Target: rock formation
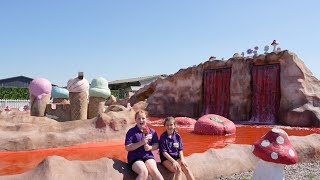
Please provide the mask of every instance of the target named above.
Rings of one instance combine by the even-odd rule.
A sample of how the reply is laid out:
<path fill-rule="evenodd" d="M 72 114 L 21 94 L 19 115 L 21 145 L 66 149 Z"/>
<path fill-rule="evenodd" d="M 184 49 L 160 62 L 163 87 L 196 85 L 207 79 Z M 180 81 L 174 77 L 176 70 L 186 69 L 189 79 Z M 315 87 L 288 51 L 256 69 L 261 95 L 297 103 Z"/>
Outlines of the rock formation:
<path fill-rule="evenodd" d="M 118 111 L 108 108 L 108 112 L 100 114 L 101 119 L 97 118 L 73 121 L 61 122 L 45 117 L 35 117 L 26 115 L 26 112 L 15 111 L 9 114 L 0 114 L 0 151 L 19 151 L 60 147 L 83 144 L 90 142 L 106 142 L 115 139 L 124 139 L 126 130 L 132 127 L 134 122 L 134 110 L 129 111 L 125 108 L 120 106 L 124 110 Z M 96 127 L 99 121 L 105 122 L 98 127 Z"/>
<path fill-rule="evenodd" d="M 136 178 L 136 175 L 126 163 L 115 159 L 103 158 L 91 161 L 82 161 L 76 160 L 70 161 L 58 156 L 52 156 L 45 159 L 36 167 L 31 170 L 21 174 L 6 176 L 1 176 L 1 180 L 30 179 L 38 180 L 63 179 L 77 180 L 88 179 L 94 179 L 98 180 L 106 179 L 121 180 L 125 179 L 130 180 Z M 186 157 L 186 161 L 194 175 L 195 179 L 208 180 L 219 177 L 254 169 L 258 159 L 251 152 L 250 145 L 229 145 L 221 149 L 210 149 L 203 153 L 196 153 Z M 303 137 L 290 136 L 293 146 L 297 150 L 299 158 L 299 163 L 318 161 L 320 160 L 320 135 L 315 134 Z M 165 180 L 166 179 L 172 179 L 173 175 L 160 164 L 158 163 L 158 167 Z"/>
<path fill-rule="evenodd" d="M 146 108 L 149 114 L 159 117 L 168 115 L 175 116 L 199 117 L 203 115 L 203 74 L 205 70 L 224 68 L 231 68 L 230 91 L 230 104 L 228 114 L 228 119 L 235 121 L 250 121 L 252 110 L 252 80 L 251 69 L 253 66 L 274 64 L 280 64 L 280 103 L 277 115 L 278 122 L 285 125 L 296 126 L 320 126 L 320 82 L 297 56 L 294 53 L 287 51 L 274 52 L 264 55 L 260 55 L 253 58 L 238 57 L 232 58 L 226 61 L 216 60 L 210 60 L 195 66 L 185 69 L 181 69 L 176 73 L 164 79 L 159 79 L 142 88 L 129 99 L 132 105 L 138 102 L 147 99 L 148 106 Z"/>

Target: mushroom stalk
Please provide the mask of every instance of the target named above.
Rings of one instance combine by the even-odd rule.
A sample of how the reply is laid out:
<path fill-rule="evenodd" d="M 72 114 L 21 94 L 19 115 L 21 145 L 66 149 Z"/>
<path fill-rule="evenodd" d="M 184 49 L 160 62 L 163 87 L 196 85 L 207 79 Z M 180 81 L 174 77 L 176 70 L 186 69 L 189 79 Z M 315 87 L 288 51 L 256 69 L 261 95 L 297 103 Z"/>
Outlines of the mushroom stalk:
<path fill-rule="evenodd" d="M 278 45 L 273 45 L 273 52 L 277 51 L 276 50 L 276 46 Z"/>
<path fill-rule="evenodd" d="M 278 164 L 260 160 L 258 163 L 253 175 L 252 180 L 284 180 L 284 174 L 283 169 L 284 171 L 284 165 L 282 164 Z"/>

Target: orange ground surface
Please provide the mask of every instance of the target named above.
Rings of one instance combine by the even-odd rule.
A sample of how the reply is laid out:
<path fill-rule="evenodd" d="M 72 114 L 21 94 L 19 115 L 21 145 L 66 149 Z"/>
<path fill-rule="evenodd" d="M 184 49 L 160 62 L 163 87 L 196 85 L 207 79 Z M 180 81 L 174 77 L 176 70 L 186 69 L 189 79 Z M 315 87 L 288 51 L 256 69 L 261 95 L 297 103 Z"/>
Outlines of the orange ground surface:
<path fill-rule="evenodd" d="M 119 159 L 126 162 L 126 157 L 127 153 L 124 148 L 124 138 L 110 142 L 105 142 L 85 144 L 76 146 L 59 148 L 37 150 L 31 151 L 7 152 L 0 152 L 0 175 L 18 174 L 29 170 L 33 168 L 45 158 L 49 156 L 58 155 L 70 160 L 93 160 L 106 157 Z M 227 136 L 199 135 L 192 133 L 193 128 L 178 128 L 178 131 L 181 135 L 183 140 L 185 157 L 193 153 L 201 153 L 210 148 L 221 148 L 229 144 L 252 144 L 271 129 L 273 126 L 261 126 L 237 125 L 237 131 L 235 135 Z M 286 128 L 283 129 L 290 135 L 303 136 L 315 133 L 320 134 L 320 128 Z M 152 126 L 157 132 L 159 137 L 164 130 L 164 126 Z"/>

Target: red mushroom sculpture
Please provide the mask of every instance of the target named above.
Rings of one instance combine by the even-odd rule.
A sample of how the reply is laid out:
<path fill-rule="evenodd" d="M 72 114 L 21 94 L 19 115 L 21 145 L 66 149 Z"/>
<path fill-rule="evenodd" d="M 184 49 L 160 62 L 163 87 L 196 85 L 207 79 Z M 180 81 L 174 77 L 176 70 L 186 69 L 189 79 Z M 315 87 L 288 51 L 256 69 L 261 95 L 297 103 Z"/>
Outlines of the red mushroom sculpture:
<path fill-rule="evenodd" d="M 216 60 L 216 57 L 214 56 L 210 56 L 209 61 L 212 60 L 210 61 Z"/>
<path fill-rule="evenodd" d="M 286 132 L 279 128 L 274 128 L 265 135 L 252 146 L 252 150 L 254 155 L 261 159 L 258 163 L 253 175 L 253 180 L 268 179 L 283 179 L 284 175 L 283 171 L 284 165 L 289 165 L 297 163 L 298 159 L 297 154 L 290 141 Z"/>
<path fill-rule="evenodd" d="M 274 41 L 270 44 L 273 46 L 273 52 L 277 51 L 276 50 L 276 46 L 280 43 L 276 42 L 276 40 L 272 40 Z"/>

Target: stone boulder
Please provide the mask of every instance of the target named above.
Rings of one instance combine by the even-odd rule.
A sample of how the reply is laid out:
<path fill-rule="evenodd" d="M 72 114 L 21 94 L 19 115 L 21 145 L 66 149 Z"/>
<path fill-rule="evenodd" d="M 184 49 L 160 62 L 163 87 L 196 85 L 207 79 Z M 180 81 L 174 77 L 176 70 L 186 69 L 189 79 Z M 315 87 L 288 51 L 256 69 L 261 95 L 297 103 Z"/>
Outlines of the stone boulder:
<path fill-rule="evenodd" d="M 112 119 L 111 127 L 101 129 L 95 128 L 95 122 L 97 118 L 81 120 L 61 122 L 45 117 L 38 117 L 30 116 L 27 111 L 18 111 L 16 110 L 9 114 L 0 115 L 0 132 L 1 136 L 0 141 L 0 151 L 26 151 L 40 149 L 63 147 L 82 144 L 92 142 L 105 142 L 125 137 L 125 134 L 128 128 L 133 127 L 130 123 L 120 131 L 115 131 L 111 128 L 119 129 L 125 124 L 117 123 L 125 118 L 118 115 L 123 119 L 117 120 L 115 115 L 107 118 Z M 125 119 L 128 121 L 133 119 L 129 117 Z"/>
<path fill-rule="evenodd" d="M 137 111 L 142 110 L 146 110 L 146 108 L 148 104 L 147 105 L 146 101 L 139 101 L 139 102 L 133 105 L 132 108 L 133 110 L 137 112 Z"/>
<path fill-rule="evenodd" d="M 113 106 L 109 106 L 104 113 L 100 113 L 94 123 L 96 128 L 103 128 L 110 127 L 114 130 L 117 131 L 126 129 L 128 125 L 131 125 L 135 123 L 134 119 L 135 111 L 131 109 L 127 109 L 126 107 L 119 105 L 111 105 Z"/>
<path fill-rule="evenodd" d="M 215 135 L 220 135 L 235 134 L 236 130 L 236 128 L 233 122 L 221 116 L 213 114 L 207 114 L 209 115 L 205 115 L 198 119 L 198 120 L 195 124 L 194 128 L 194 132 L 198 134 Z"/>
<path fill-rule="evenodd" d="M 106 106 L 108 106 L 112 105 L 117 102 L 117 98 L 115 96 L 111 95 L 105 103 Z"/>

